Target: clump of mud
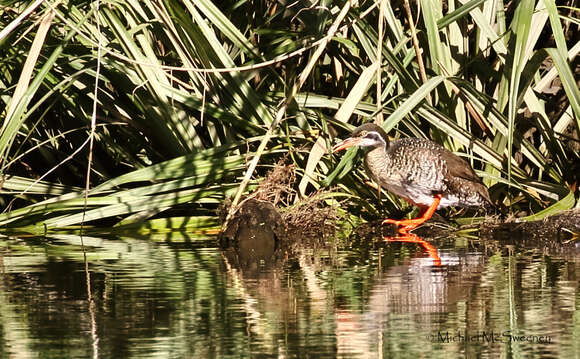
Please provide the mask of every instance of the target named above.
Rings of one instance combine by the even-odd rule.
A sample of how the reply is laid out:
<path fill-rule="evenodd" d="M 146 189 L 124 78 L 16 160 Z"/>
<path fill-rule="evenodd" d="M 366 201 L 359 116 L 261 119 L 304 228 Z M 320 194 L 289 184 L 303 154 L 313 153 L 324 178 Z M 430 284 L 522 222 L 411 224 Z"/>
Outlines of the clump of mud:
<path fill-rule="evenodd" d="M 340 218 L 335 207 L 328 206 L 324 202 L 325 196 L 329 191 L 321 190 L 314 193 L 308 197 L 299 201 L 293 206 L 283 212 L 282 216 L 287 224 L 288 230 L 293 236 L 306 237 L 328 237 L 335 234 L 337 226 L 337 222 Z"/>
<path fill-rule="evenodd" d="M 246 239 L 248 232 L 252 238 L 257 237 L 260 231 L 274 234 L 276 239 L 297 238 L 324 238 L 335 234 L 339 216 L 336 208 L 326 205 L 325 200 L 328 191 L 318 191 L 303 199 L 298 199 L 298 194 L 294 187 L 296 181 L 295 168 L 293 164 L 284 164 L 282 160 L 270 171 L 258 186 L 256 190 L 241 201 L 235 213 L 228 222 L 222 234 L 222 239 L 226 238 L 240 240 L 240 238 Z M 220 217 L 223 224 L 230 206 L 229 202 L 224 202 L 219 211 Z"/>

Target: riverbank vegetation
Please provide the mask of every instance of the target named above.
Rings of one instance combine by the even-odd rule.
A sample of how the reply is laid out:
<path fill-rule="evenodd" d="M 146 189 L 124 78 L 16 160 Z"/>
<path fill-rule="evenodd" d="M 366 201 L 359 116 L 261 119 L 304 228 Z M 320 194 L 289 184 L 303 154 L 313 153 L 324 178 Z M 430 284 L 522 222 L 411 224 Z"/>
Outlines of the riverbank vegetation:
<path fill-rule="evenodd" d="M 151 229 L 216 227 L 216 208 L 228 197 L 235 205 L 281 160 L 295 169 L 295 192 L 303 196 L 328 188 L 327 201 L 350 203 L 350 213 L 368 219 L 403 209 L 408 205 L 389 193 L 378 194 L 363 182 L 367 178 L 352 151 L 341 158 L 330 154 L 332 144 L 359 123 L 375 120 L 394 137 L 427 137 L 466 157 L 489 187 L 492 198 L 515 215 L 533 218 L 579 206 L 580 118 L 578 10 L 573 1 L 556 2 L 552 0 L 505 2 L 500 0 L 440 1 L 275 1 L 146 0 L 140 1 L 9 1 L 0 6 L 0 116 L 1 228 L 34 232 L 90 226 L 133 226 Z"/>

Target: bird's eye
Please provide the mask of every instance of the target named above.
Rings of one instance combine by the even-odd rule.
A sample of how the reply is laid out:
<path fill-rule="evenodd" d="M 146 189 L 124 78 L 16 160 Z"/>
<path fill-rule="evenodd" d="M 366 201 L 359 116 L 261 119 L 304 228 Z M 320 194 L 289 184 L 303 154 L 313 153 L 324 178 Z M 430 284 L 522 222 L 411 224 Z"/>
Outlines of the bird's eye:
<path fill-rule="evenodd" d="M 373 133 L 368 133 L 364 135 L 366 136 L 365 137 L 369 139 L 377 141 L 379 140 L 377 134 Z"/>

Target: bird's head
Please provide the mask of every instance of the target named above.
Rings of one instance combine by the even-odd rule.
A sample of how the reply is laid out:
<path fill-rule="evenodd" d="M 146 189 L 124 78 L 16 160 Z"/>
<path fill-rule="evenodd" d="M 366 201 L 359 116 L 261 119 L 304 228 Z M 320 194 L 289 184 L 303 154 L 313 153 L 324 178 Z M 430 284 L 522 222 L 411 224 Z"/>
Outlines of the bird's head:
<path fill-rule="evenodd" d="M 385 148 L 388 146 L 388 135 L 381 127 L 373 123 L 367 123 L 358 127 L 352 132 L 350 137 L 344 140 L 332 148 L 332 153 L 337 152 L 353 146 L 376 148 L 382 147 Z"/>

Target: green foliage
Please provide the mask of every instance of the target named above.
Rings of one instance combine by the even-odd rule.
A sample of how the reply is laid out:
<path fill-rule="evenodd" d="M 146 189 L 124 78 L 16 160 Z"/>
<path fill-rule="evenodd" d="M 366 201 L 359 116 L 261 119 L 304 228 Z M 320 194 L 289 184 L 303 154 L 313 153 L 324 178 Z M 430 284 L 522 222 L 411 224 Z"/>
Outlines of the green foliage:
<path fill-rule="evenodd" d="M 385 129 L 397 131 L 396 136 L 428 137 L 467 157 L 491 189 L 492 197 L 517 212 L 544 214 L 578 205 L 580 98 L 574 61 L 579 50 L 577 8 L 556 6 L 554 0 L 524 1 L 506 4 L 498 0 L 449 1 L 421 0 L 416 27 L 427 79 L 423 85 L 405 11 L 401 3 L 384 1 L 382 19 L 376 2 L 362 1 L 353 6 L 310 73 L 306 65 L 345 3 L 341 1 L 323 1 L 311 7 L 299 2 L 287 7 L 275 1 L 164 0 L 160 1 L 72 2 L 24 1 L 1 7 L 0 60 L 0 170 L 2 175 L 1 198 L 5 210 L 0 216 L 2 227 L 61 228 L 89 221 L 96 225 L 139 224 L 152 217 L 212 216 L 218 204 L 235 193 L 248 165 L 287 94 L 300 76 L 308 75 L 266 148 L 254 177 L 258 178 L 281 157 L 294 162 L 302 179 L 301 192 L 333 184 L 373 214 L 380 205 L 373 192 L 363 184 L 365 174 L 353 155 L 340 160 L 321 150 L 331 146 L 330 127 L 350 129 L 382 111 Z M 90 128 L 95 122 L 88 197 L 85 204 Z M 377 57 L 379 21 L 384 21 L 382 55 Z M 403 205 L 397 198 L 382 196 L 388 210 Z M 376 69 L 380 58 L 380 104 L 377 103 Z"/>

